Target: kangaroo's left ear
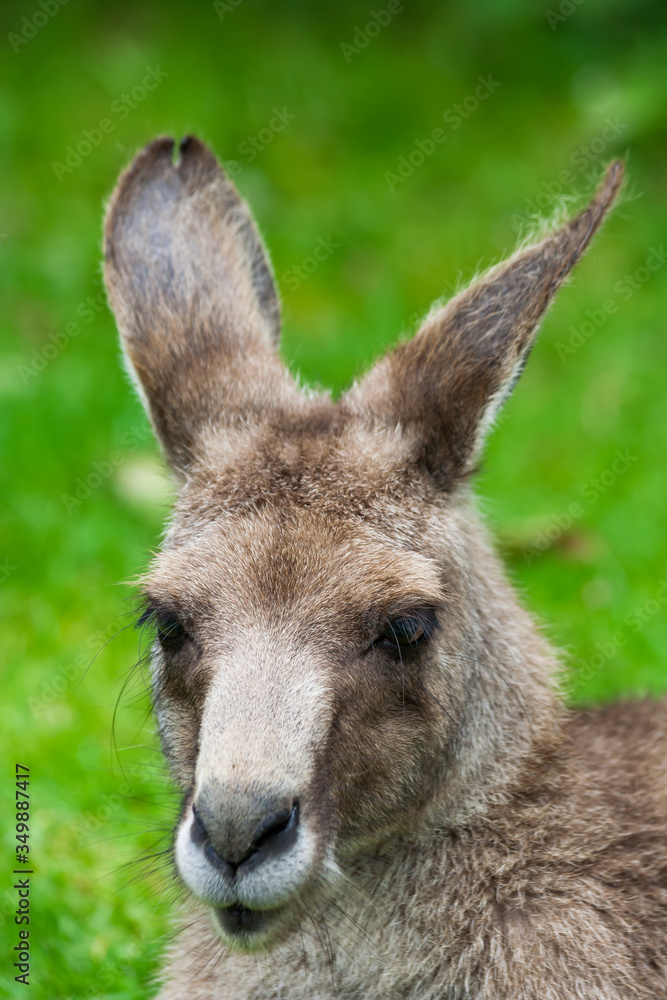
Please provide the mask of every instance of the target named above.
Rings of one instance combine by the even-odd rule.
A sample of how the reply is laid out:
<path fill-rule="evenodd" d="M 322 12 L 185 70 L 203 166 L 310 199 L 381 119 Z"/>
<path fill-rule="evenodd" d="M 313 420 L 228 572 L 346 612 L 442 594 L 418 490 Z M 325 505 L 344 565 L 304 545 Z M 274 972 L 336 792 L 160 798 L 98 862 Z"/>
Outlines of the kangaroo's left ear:
<path fill-rule="evenodd" d="M 400 429 L 414 444 L 419 459 L 444 489 L 452 488 L 472 470 L 486 432 L 503 402 L 508 397 L 526 362 L 540 322 L 555 293 L 587 247 L 617 195 L 623 176 L 623 162 L 612 162 L 592 203 L 569 223 L 534 246 L 519 251 L 432 314 L 415 337 L 386 356 L 347 394 L 346 405 L 373 423 Z"/>
<path fill-rule="evenodd" d="M 277 354 L 280 325 L 279 304 L 269 261 L 249 210 L 211 152 L 200 140 L 190 135 L 181 141 L 176 158 L 173 138 L 161 137 L 148 144 L 120 177 L 109 206 L 105 227 L 105 280 L 126 355 L 158 437 L 173 468 L 182 475 L 204 455 L 211 435 L 217 436 L 273 418 L 275 411 L 298 406 L 299 389 Z"/>

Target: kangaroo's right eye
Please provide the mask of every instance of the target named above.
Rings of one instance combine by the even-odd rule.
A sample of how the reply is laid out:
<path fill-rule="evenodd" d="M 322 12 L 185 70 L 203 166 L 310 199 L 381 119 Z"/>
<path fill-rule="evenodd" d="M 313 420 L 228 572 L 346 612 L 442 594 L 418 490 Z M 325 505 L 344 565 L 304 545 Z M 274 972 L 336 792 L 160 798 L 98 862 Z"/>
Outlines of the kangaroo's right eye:
<path fill-rule="evenodd" d="M 158 618 L 157 623 L 157 637 L 163 649 L 171 651 L 180 648 L 188 638 L 188 634 L 184 627 L 173 616 L 163 615 Z"/>

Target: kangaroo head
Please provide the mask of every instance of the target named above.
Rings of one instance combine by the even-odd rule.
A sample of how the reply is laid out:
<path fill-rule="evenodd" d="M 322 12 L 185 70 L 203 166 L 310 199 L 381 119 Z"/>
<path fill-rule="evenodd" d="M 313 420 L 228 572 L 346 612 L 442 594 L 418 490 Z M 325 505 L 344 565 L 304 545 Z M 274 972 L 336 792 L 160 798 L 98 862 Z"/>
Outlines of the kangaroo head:
<path fill-rule="evenodd" d="M 142 587 L 156 629 L 153 672 L 154 701 L 163 745 L 184 798 L 175 838 L 175 863 L 186 886 L 209 908 L 218 932 L 229 945 L 246 951 L 268 947 L 298 924 L 304 909 L 354 859 L 398 837 L 417 837 L 427 822 L 459 824 L 498 795 L 540 731 L 548 729 L 553 710 L 547 651 L 509 588 L 473 511 L 468 485 L 486 431 L 524 366 L 541 317 L 608 210 L 621 182 L 622 164 L 613 163 L 591 205 L 564 227 L 500 265 L 430 315 L 416 336 L 387 355 L 339 400 L 300 389 L 277 356 L 280 310 L 268 260 L 247 208 L 209 150 L 193 137 L 182 141 L 175 160 L 173 140 L 160 137 L 141 152 L 120 180 L 108 212 L 105 237 L 106 281 L 127 357 L 164 452 L 181 483 L 165 542 Z"/>

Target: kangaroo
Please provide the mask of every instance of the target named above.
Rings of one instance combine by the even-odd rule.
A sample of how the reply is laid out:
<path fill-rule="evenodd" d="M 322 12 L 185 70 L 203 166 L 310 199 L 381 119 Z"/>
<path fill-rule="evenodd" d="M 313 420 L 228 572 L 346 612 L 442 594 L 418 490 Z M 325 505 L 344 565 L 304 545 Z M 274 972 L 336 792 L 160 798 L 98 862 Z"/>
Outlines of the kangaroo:
<path fill-rule="evenodd" d="M 127 358 L 160 444 L 180 486 L 163 545 L 142 583 L 145 616 L 155 628 L 151 684 L 160 739 L 183 800 L 172 852 L 186 898 L 160 983 L 160 1000 L 569 1000 L 654 1000 L 667 997 L 667 714 L 664 703 L 643 701 L 589 710 L 570 710 L 558 693 L 558 659 L 513 591 L 476 510 L 470 484 L 486 434 L 522 371 L 545 311 L 607 214 L 621 185 L 623 164 L 612 162 L 591 204 L 565 225 L 519 251 L 432 312 L 412 340 L 400 343 L 335 402 L 324 392 L 302 389 L 277 356 L 281 312 L 270 264 L 249 211 L 207 147 L 193 136 L 176 145 L 164 136 L 150 143 L 122 175 L 109 205 L 105 228 L 106 283 Z"/>

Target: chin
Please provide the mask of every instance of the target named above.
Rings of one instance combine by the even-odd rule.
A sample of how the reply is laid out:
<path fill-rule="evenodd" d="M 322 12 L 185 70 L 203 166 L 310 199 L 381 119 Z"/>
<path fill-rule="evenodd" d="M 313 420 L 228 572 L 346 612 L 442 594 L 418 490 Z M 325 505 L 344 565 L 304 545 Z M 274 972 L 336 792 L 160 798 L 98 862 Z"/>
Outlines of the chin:
<path fill-rule="evenodd" d="M 283 941 L 297 924 L 296 906 L 288 904 L 271 910 L 253 909 L 237 904 L 230 907 L 217 907 L 211 910 L 213 926 L 217 935 L 231 951 L 241 954 L 254 954 L 268 951 Z"/>

